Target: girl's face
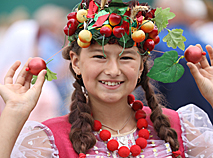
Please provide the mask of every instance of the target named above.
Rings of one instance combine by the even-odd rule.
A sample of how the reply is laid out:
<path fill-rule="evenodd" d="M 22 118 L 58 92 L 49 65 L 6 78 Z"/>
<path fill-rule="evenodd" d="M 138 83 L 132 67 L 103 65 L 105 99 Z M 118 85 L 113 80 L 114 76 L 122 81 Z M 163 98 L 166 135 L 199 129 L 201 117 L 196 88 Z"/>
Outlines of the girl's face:
<path fill-rule="evenodd" d="M 139 48 L 135 47 L 129 48 L 124 50 L 123 54 L 120 57 L 119 55 L 122 51 L 123 48 L 116 44 L 108 44 L 104 46 L 104 52 L 106 55 L 106 57 L 103 56 L 102 46 L 98 45 L 98 44 L 94 44 L 87 48 L 82 48 L 80 55 L 78 56 L 73 52 L 71 50 L 70 54 L 73 68 L 77 75 L 81 75 L 91 101 L 95 100 L 99 102 L 114 103 L 126 98 L 135 88 L 138 79 L 141 75 L 143 68 L 143 64 L 140 56 L 137 52 Z"/>

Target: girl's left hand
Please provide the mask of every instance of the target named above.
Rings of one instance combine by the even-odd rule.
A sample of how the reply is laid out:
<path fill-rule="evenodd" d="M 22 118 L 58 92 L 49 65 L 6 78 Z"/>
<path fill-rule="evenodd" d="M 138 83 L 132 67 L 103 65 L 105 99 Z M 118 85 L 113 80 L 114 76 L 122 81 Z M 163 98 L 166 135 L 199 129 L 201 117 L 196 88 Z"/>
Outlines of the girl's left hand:
<path fill-rule="evenodd" d="M 211 66 L 209 63 L 205 55 L 203 55 L 201 61 L 198 63 L 194 64 L 190 62 L 187 63 L 188 66 L 191 72 L 201 93 L 204 97 L 212 106 L 213 107 L 213 71 L 213 48 L 209 45 L 207 45 L 206 48 L 208 52 L 210 58 Z M 202 49 L 200 45 L 195 45 L 201 48 Z"/>

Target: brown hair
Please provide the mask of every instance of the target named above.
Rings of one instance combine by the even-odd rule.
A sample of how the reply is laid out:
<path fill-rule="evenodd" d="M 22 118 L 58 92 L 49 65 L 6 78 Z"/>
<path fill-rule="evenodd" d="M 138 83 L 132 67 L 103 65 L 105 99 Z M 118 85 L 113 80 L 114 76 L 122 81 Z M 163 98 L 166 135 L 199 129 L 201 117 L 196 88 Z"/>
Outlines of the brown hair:
<path fill-rule="evenodd" d="M 72 66 L 70 63 L 70 69 L 72 73 L 76 80 L 74 84 L 75 90 L 73 93 L 72 98 L 71 111 L 69 115 L 69 121 L 72 125 L 70 135 L 70 139 L 72 143 L 74 150 L 78 153 L 86 153 L 86 151 L 94 146 L 96 142 L 96 139 L 92 133 L 92 129 L 94 121 L 91 115 L 91 110 L 89 104 L 86 99 L 86 91 L 82 79 L 78 78 L 72 68 Z M 135 87 L 141 86 L 145 92 L 145 95 L 148 105 L 152 111 L 150 118 L 157 133 L 159 138 L 168 142 L 169 142 L 173 152 L 179 150 L 179 145 L 176 130 L 172 129 L 168 118 L 162 112 L 161 106 L 158 101 L 149 81 L 149 77 L 147 75 L 149 68 L 148 68 L 147 59 L 144 63 L 144 68 L 143 72 L 141 76 L 141 81 Z M 75 41 L 67 49 L 63 51 L 63 57 L 68 60 L 70 60 L 69 52 L 72 50 L 74 52 L 79 56 L 81 49 Z M 138 50 L 143 53 L 140 49 Z"/>

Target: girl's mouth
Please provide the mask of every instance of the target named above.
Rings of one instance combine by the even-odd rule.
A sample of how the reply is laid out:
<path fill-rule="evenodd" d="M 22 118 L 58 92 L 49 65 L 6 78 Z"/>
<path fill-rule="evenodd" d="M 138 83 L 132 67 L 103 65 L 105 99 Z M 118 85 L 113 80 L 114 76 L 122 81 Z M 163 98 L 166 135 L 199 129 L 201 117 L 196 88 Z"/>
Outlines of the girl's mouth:
<path fill-rule="evenodd" d="M 115 82 L 107 81 L 100 81 L 101 83 L 109 86 L 113 86 L 120 85 L 122 82 L 123 84 L 123 81 L 119 82 Z"/>

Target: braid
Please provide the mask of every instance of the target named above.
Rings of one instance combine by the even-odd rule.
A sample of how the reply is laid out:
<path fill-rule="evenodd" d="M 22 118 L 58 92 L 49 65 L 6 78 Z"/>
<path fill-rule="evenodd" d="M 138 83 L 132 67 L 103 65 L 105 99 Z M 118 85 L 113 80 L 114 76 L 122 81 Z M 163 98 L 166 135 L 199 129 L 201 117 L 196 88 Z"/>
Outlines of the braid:
<path fill-rule="evenodd" d="M 78 154 L 81 153 L 86 153 L 86 151 L 94 146 L 96 142 L 96 139 L 92 132 L 92 128 L 94 121 L 92 116 L 91 115 L 91 111 L 90 106 L 86 103 L 86 99 L 81 89 L 81 87 L 77 80 L 73 85 L 75 87 L 75 91 L 73 92 L 72 99 L 71 112 L 69 116 L 69 121 L 72 125 L 70 134 L 69 136 L 72 143 L 74 149 Z"/>
<path fill-rule="evenodd" d="M 166 141 L 167 142 L 169 142 L 171 147 L 172 151 L 177 151 L 179 148 L 179 143 L 177 138 L 177 134 L 175 130 L 171 128 L 171 126 L 168 117 L 163 114 L 162 111 L 161 106 L 160 106 L 156 97 L 154 91 L 150 86 L 149 79 L 149 77 L 147 77 L 148 69 L 147 62 L 148 61 L 144 62 L 144 68 L 143 72 L 141 76 L 141 80 L 139 84 L 141 85 L 145 92 L 145 94 L 148 105 L 152 111 L 150 118 L 153 123 L 154 128 L 157 133 L 159 138 Z"/>
<path fill-rule="evenodd" d="M 69 121 L 72 125 L 70 134 L 69 135 L 70 140 L 72 143 L 74 149 L 79 155 L 79 153 L 83 153 L 85 154 L 87 150 L 93 147 L 96 143 L 96 139 L 92 132 L 92 128 L 94 123 L 94 119 L 91 115 L 91 109 L 87 102 L 87 100 L 83 91 L 82 92 L 82 87 L 85 88 L 82 79 L 78 79 L 73 69 L 72 68 L 72 63 L 70 63 L 70 70 L 75 78 L 76 80 L 73 84 L 73 85 L 75 89 L 72 95 L 71 99 L 72 101 L 70 109 L 71 111 L 69 115 Z M 70 47 L 66 47 L 68 48 L 63 51 L 63 57 L 68 60 L 70 60 L 69 52 L 71 51 L 76 52 L 76 54 L 80 53 L 80 49 L 81 50 L 76 41 L 72 43 Z"/>

